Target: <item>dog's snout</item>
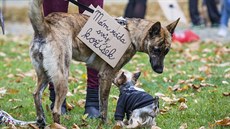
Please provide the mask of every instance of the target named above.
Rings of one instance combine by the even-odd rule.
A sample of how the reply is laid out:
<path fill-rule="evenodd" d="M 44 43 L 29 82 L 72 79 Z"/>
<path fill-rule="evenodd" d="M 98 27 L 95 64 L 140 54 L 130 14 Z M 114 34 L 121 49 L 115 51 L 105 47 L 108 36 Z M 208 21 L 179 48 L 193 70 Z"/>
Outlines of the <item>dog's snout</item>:
<path fill-rule="evenodd" d="M 153 67 L 153 69 L 155 72 L 160 74 L 163 73 L 163 67 L 161 66 L 157 66 L 157 65 Z"/>

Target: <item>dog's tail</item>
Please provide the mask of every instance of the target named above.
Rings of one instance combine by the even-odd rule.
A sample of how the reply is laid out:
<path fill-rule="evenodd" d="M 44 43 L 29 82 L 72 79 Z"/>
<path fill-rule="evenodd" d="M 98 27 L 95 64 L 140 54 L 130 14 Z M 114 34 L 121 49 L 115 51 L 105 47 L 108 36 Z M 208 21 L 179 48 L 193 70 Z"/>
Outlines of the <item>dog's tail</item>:
<path fill-rule="evenodd" d="M 32 24 L 33 28 L 35 32 L 35 34 L 44 35 L 45 33 L 45 29 L 46 31 L 45 27 L 46 23 L 45 25 L 44 15 L 42 9 L 43 11 L 42 4 L 43 0 L 32 0 L 30 1 L 29 16 L 30 20 Z"/>

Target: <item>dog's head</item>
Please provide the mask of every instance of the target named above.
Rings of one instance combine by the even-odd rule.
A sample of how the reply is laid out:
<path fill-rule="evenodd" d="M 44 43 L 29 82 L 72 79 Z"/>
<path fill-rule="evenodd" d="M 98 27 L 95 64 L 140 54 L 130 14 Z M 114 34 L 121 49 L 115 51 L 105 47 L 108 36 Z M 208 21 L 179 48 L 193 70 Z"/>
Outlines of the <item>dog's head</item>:
<path fill-rule="evenodd" d="M 129 82 L 133 82 L 131 83 L 135 85 L 137 81 L 140 76 L 141 72 L 137 71 L 139 72 L 130 73 L 132 72 L 122 70 L 120 71 L 119 72 L 114 79 L 113 82 L 116 86 L 120 88 L 120 86 L 121 86 Z"/>
<path fill-rule="evenodd" d="M 149 56 L 152 69 L 157 73 L 161 73 L 163 72 L 164 64 L 164 60 L 165 56 L 169 51 L 171 46 L 172 38 L 172 34 L 173 34 L 178 22 L 179 22 L 179 19 L 166 26 L 166 28 L 164 28 L 162 27 L 160 22 L 157 22 L 152 25 L 148 30 L 146 37 L 145 37 L 143 42 L 145 47 L 144 49 L 145 51 Z"/>

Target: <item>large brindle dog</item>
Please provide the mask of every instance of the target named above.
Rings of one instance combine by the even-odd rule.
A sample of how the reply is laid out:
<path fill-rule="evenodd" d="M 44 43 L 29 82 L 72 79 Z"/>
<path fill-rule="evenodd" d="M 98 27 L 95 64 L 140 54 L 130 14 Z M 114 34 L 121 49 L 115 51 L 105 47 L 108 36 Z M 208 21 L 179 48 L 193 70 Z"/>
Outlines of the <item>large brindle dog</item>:
<path fill-rule="evenodd" d="M 45 124 L 45 117 L 42 106 L 41 101 L 42 94 L 48 83 L 53 81 L 56 95 L 55 103 L 52 114 L 54 122 L 60 123 L 61 106 L 66 96 L 68 89 L 68 79 L 70 63 L 72 58 L 77 61 L 86 62 L 93 53 L 93 51 L 86 46 L 83 42 L 79 40 L 77 36 L 89 17 L 85 15 L 79 14 L 57 13 L 52 13 L 46 17 L 43 16 L 42 5 L 43 0 L 32 0 L 30 4 L 29 15 L 34 31 L 34 37 L 30 45 L 30 56 L 37 75 L 37 87 L 33 94 L 36 108 L 37 118 L 37 122 L 42 128 Z M 153 70 L 158 73 L 163 73 L 163 63 L 165 55 L 169 52 L 171 44 L 171 36 L 179 20 L 179 19 L 165 27 L 162 27 L 160 22 L 154 22 L 142 19 L 130 18 L 132 19 L 127 19 L 127 28 L 132 42 L 114 69 L 98 56 L 89 64 L 86 65 L 99 71 L 99 95 L 100 111 L 102 120 L 106 121 L 107 117 L 108 99 L 112 81 L 116 73 L 138 52 L 143 52 L 149 55 L 150 63 Z"/>

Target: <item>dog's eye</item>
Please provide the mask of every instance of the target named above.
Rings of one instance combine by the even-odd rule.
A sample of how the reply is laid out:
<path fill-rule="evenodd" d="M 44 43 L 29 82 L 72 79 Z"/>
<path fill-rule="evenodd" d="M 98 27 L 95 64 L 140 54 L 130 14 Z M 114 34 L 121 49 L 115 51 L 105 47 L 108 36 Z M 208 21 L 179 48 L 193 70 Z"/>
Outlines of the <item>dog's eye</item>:
<path fill-rule="evenodd" d="M 170 49 L 168 48 L 166 48 L 165 53 L 166 55 L 168 53 Z"/>

